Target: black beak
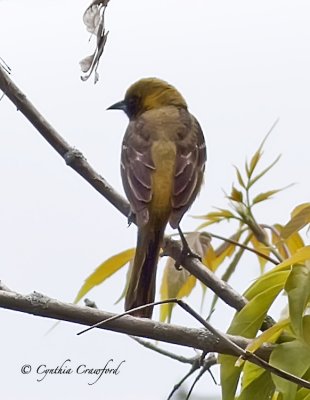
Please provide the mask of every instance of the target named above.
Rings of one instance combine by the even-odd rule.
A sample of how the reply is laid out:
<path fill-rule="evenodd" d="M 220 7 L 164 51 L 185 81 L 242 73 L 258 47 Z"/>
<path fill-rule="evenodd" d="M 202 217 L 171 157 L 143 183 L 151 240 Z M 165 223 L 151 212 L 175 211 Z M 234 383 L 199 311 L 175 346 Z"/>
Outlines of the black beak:
<path fill-rule="evenodd" d="M 113 109 L 119 110 L 123 110 L 126 114 L 127 112 L 127 106 L 124 100 L 120 101 L 107 108 L 107 110 L 115 110 Z"/>

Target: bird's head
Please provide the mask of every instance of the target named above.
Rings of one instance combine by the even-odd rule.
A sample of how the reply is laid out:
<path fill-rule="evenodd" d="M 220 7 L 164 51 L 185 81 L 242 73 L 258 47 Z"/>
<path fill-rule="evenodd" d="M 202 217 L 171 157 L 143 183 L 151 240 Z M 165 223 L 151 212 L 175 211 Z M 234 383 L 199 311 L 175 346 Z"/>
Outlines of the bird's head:
<path fill-rule="evenodd" d="M 127 91 L 124 99 L 108 108 L 109 109 L 121 109 L 126 113 L 130 120 L 132 120 L 136 118 L 144 112 L 148 110 L 159 108 L 170 105 L 187 109 L 187 104 L 182 96 L 173 86 L 162 80 L 155 78 L 144 78 L 131 85 Z"/>

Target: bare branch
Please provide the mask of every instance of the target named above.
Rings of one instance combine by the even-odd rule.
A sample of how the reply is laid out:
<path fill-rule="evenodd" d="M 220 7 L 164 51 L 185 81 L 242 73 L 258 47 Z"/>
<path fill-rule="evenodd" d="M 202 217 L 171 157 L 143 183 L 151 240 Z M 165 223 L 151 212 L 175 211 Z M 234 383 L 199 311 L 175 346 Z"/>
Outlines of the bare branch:
<path fill-rule="evenodd" d="M 128 315 L 110 322 L 99 328 L 126 334 L 165 342 L 198 349 L 208 352 L 212 352 L 235 355 L 239 355 L 232 348 L 220 339 L 204 329 L 198 329 L 162 323 L 147 319 L 133 317 Z M 117 315 L 88 307 L 83 307 L 55 300 L 36 292 L 29 295 L 24 295 L 14 292 L 0 291 L 0 307 L 25 313 L 58 320 L 89 326 L 106 320 Z M 250 339 L 229 335 L 224 335 L 243 350 L 250 343 Z M 268 360 L 274 345 L 264 345 L 259 349 L 257 354 L 264 359 Z"/>

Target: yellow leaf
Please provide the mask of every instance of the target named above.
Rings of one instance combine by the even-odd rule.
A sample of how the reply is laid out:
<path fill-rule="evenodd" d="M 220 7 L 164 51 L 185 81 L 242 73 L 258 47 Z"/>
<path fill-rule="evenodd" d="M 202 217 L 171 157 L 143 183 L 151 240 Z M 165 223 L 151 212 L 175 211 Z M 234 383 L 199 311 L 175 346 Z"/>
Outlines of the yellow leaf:
<path fill-rule="evenodd" d="M 189 295 L 196 284 L 197 279 L 184 269 L 178 270 L 175 267 L 175 260 L 168 258 L 164 271 L 160 291 L 161 299 L 164 300 L 171 298 L 181 298 Z M 204 257 L 210 246 L 210 236 L 199 232 L 193 232 L 186 235 L 186 239 L 190 247 L 194 252 L 202 257 Z M 174 304 L 170 303 L 171 304 L 162 304 L 160 310 L 160 321 L 170 320 Z"/>
<path fill-rule="evenodd" d="M 310 223 L 310 203 L 305 203 L 298 206 L 293 210 L 291 219 L 283 228 L 282 232 L 282 236 L 283 238 L 287 238 L 294 233 L 298 231 L 308 224 Z"/>
<path fill-rule="evenodd" d="M 265 343 L 269 342 L 270 343 L 274 343 L 282 332 L 289 324 L 290 322 L 288 318 L 277 323 L 268 329 L 266 330 L 260 335 L 251 341 L 251 342 L 246 348 L 246 350 L 253 353 Z"/>
<path fill-rule="evenodd" d="M 239 170 L 235 165 L 234 168 L 235 168 L 238 181 L 241 187 L 245 188 L 246 187 L 244 183 L 243 179 Z"/>
<path fill-rule="evenodd" d="M 257 164 L 260 159 L 262 154 L 260 150 L 261 149 L 258 149 L 253 156 L 250 162 L 248 171 L 248 175 L 250 178 Z"/>
<path fill-rule="evenodd" d="M 206 266 L 207 266 L 213 273 L 216 269 L 214 264 L 216 259 L 216 254 L 211 244 L 210 243 L 209 247 L 205 253 L 203 258 L 202 259 L 202 263 Z"/>
<path fill-rule="evenodd" d="M 270 252 L 270 249 L 263 244 L 257 240 L 257 238 L 253 235 L 250 240 L 253 246 L 254 250 L 255 250 L 267 256 L 269 256 Z M 260 256 L 258 256 L 259 264 L 260 264 L 261 272 L 262 273 L 264 272 L 264 268 L 268 260 Z"/>
<path fill-rule="evenodd" d="M 230 196 L 227 197 L 232 200 L 237 202 L 242 203 L 243 199 L 243 195 L 241 191 L 237 190 L 233 185 L 232 190 Z"/>
<path fill-rule="evenodd" d="M 235 251 L 236 245 L 232 243 L 227 242 L 223 242 L 215 251 L 215 258 L 212 262 L 212 271 L 214 272 L 222 263 L 227 257 L 231 257 Z M 240 237 L 241 233 L 237 232 L 236 234 L 232 235 L 229 239 L 236 241 L 238 241 Z"/>
<path fill-rule="evenodd" d="M 135 252 L 135 248 L 131 248 L 133 249 L 128 249 L 111 257 L 98 266 L 94 272 L 87 278 L 79 291 L 74 301 L 74 305 L 93 288 L 101 283 L 120 269 L 131 260 L 134 256 Z"/>
<path fill-rule="evenodd" d="M 196 278 L 192 279 L 188 282 L 191 276 L 189 272 L 183 268 L 180 270 L 175 269 L 175 260 L 169 257 L 167 261 L 165 266 L 161 284 L 160 292 L 160 296 L 161 300 L 165 300 L 170 298 L 174 298 L 178 297 L 180 291 L 181 293 L 184 286 L 185 286 L 184 291 L 188 296 L 196 283 Z M 160 308 L 160 321 L 166 321 L 170 322 L 172 310 L 173 310 L 174 304 L 170 303 L 168 304 L 162 304 Z"/>
<path fill-rule="evenodd" d="M 275 189 L 277 190 L 272 190 L 262 193 L 261 193 L 255 197 L 254 198 L 252 202 L 252 204 L 256 204 L 260 202 L 264 201 L 268 199 L 275 194 L 279 192 L 284 189 Z"/>
<path fill-rule="evenodd" d="M 272 270 L 265 275 L 268 275 L 276 271 L 279 271 L 287 269 L 290 266 L 298 263 L 302 263 L 310 259 L 310 245 L 301 248 L 294 254 L 290 257 L 282 262 L 278 265 Z"/>
<path fill-rule="evenodd" d="M 303 239 L 301 237 L 298 232 L 293 233 L 289 238 L 285 240 L 282 238 L 282 234 L 283 226 L 279 224 L 275 224 L 274 226 L 275 230 L 272 231 L 272 242 L 277 248 L 280 253 L 280 254 L 284 259 L 288 257 L 288 251 L 290 255 L 291 255 L 295 254 L 297 250 L 305 246 Z"/>

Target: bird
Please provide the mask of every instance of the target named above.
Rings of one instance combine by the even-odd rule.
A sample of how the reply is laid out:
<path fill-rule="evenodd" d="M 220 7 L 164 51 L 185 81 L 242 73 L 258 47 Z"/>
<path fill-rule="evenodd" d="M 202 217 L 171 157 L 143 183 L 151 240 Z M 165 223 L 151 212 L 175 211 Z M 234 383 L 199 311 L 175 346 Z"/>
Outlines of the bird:
<path fill-rule="evenodd" d="M 125 93 L 124 99 L 112 105 L 107 109 L 123 110 L 130 120 L 123 139 L 121 153 L 121 176 L 124 190 L 129 202 L 131 211 L 129 221 L 135 220 L 138 227 L 137 245 L 125 300 L 125 311 L 154 302 L 155 294 L 157 264 L 167 224 L 179 231 L 185 251 L 188 255 L 190 251 L 180 227 L 180 222 L 184 214 L 192 204 L 201 189 L 207 156 L 204 136 L 201 128 L 197 120 L 188 110 L 187 103 L 181 94 L 174 86 L 158 78 L 143 78 L 132 84 Z M 130 313 L 137 317 L 152 318 L 153 306 L 149 306 Z"/>

